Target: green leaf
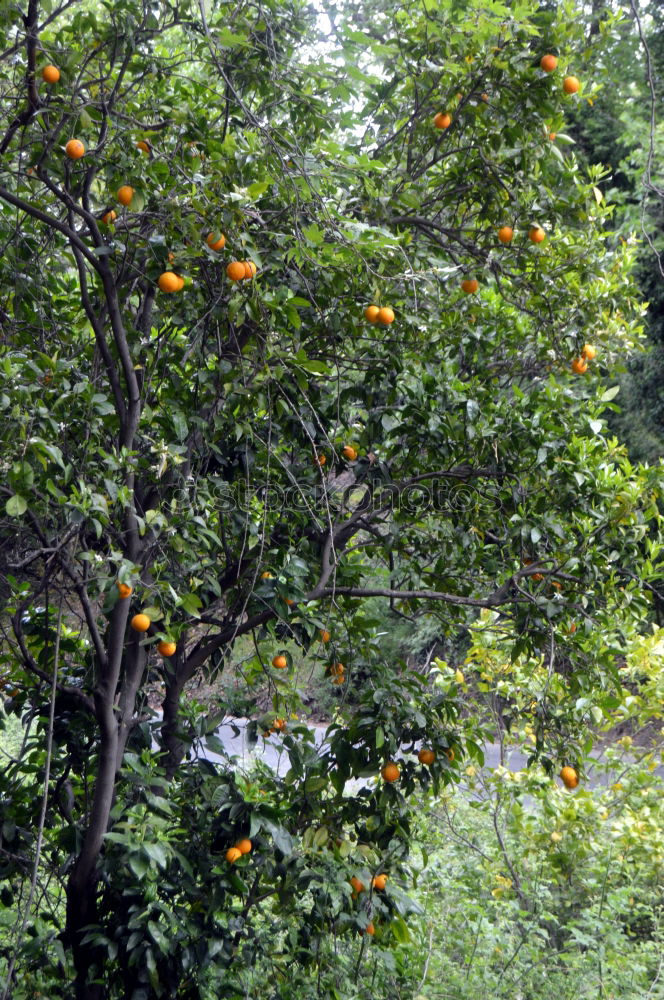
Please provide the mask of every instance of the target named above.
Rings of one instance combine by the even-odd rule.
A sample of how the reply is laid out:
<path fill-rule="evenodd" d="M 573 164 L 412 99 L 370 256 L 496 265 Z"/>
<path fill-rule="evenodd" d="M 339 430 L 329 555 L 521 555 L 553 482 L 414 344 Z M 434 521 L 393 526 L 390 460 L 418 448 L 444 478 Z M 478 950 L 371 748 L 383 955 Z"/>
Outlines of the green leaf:
<path fill-rule="evenodd" d="M 19 494 L 15 494 L 6 501 L 5 508 L 7 514 L 12 517 L 20 517 L 28 508 L 28 503 L 26 499 Z"/>

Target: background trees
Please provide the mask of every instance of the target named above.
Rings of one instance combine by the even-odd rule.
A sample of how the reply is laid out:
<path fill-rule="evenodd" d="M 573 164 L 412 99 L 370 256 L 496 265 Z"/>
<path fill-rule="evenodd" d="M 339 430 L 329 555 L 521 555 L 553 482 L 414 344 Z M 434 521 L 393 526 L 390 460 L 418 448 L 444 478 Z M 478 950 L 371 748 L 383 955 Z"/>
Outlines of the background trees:
<path fill-rule="evenodd" d="M 624 623 L 644 615 L 659 559 L 656 471 L 633 467 L 602 422 L 615 393 L 595 377 L 640 340 L 642 315 L 629 275 L 635 248 L 611 233 L 600 167 L 583 171 L 563 135 L 569 108 L 590 113 L 594 82 L 586 74 L 579 96 L 564 96 L 562 76 L 574 71 L 581 33 L 572 20 L 533 6 L 425 4 L 421 11 L 350 5 L 321 14 L 299 3 L 95 7 L 76 3 L 49 11 L 30 0 L 17 31 L 12 13 L 3 14 L 2 80 L 6 101 L 0 185 L 3 295 L 3 647 L 9 712 L 34 721 L 23 758 L 3 779 L 2 875 L 18 916 L 6 955 L 12 976 L 40 973 L 51 991 L 83 997 L 243 995 L 246 968 L 271 969 L 283 997 L 315 978 L 318 995 L 344 995 L 334 951 L 357 939 L 356 971 L 368 952 L 370 923 L 385 963 L 415 905 L 399 887 L 373 891 L 374 875 L 400 873 L 411 840 L 411 795 L 450 782 L 483 751 L 477 719 L 464 719 L 458 691 L 430 689 L 430 678 L 395 661 L 380 633 L 384 615 L 465 643 L 469 628 L 491 628 L 514 656 L 543 661 L 567 696 L 554 701 L 546 688 L 520 711 L 549 772 L 580 761 L 575 704 L 616 687 Z M 219 749 L 213 734 L 226 713 L 249 715 L 260 734 L 279 721 L 290 773 L 250 779 L 230 762 L 189 761 L 191 746 Z M 337 711 L 323 749 L 297 720 L 306 693 L 305 652 L 324 667 Z M 237 694 L 207 714 L 182 697 L 193 677 L 215 678 L 242 647 Z M 350 781 L 375 776 L 390 759 L 398 761 L 400 780 L 346 791 Z M 569 365 L 588 341 L 598 349 L 589 376 L 573 376 Z M 231 282 L 225 267 L 237 260 L 255 263 L 256 277 Z M 394 323 L 373 325 L 363 314 L 370 303 L 394 310 Z M 225 853 L 241 837 L 252 838 L 252 851 L 232 865 Z M 185 282 L 169 294 L 158 283 L 165 272 Z M 540 57 L 558 52 L 558 70 L 540 70 Z M 422 743 L 437 754 L 431 767 L 416 760 Z M 60 69 L 55 84 L 40 77 L 46 63 Z M 71 138 L 84 144 L 76 160 L 64 152 Z M 147 633 L 130 626 L 135 614 L 148 615 Z M 174 655 L 158 655 L 158 642 L 176 643 Z M 353 899 L 349 878 L 366 885 Z"/>

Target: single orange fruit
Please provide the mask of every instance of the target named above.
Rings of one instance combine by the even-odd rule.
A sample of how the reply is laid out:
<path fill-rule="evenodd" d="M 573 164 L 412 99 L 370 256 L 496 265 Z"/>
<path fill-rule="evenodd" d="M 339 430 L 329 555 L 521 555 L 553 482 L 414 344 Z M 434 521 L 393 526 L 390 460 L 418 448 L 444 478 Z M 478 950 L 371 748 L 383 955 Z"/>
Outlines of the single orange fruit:
<path fill-rule="evenodd" d="M 158 644 L 157 648 L 159 653 L 164 657 L 170 657 L 174 655 L 176 651 L 176 643 L 171 641 L 161 640 Z"/>
<path fill-rule="evenodd" d="M 388 878 L 387 874 L 383 873 L 373 877 L 372 884 L 374 888 L 381 891 L 385 889 Z"/>
<path fill-rule="evenodd" d="M 550 582 L 551 587 L 559 591 L 563 590 L 562 589 L 562 585 L 560 581 L 555 580 L 551 581 Z"/>
<path fill-rule="evenodd" d="M 573 789 L 578 786 L 579 780 L 578 775 L 575 769 L 570 766 L 564 766 L 561 770 L 559 775 L 567 789 Z"/>
<path fill-rule="evenodd" d="M 395 763 L 390 761 L 382 768 L 381 773 L 384 780 L 388 783 L 396 782 L 400 776 L 400 769 Z"/>
<path fill-rule="evenodd" d="M 531 577 L 533 581 L 538 582 L 542 581 L 544 578 L 543 574 L 539 572 L 534 572 Z"/>
<path fill-rule="evenodd" d="M 577 374 L 585 374 L 588 369 L 588 365 L 586 359 L 582 357 L 578 357 L 573 360 L 571 366 L 573 371 Z"/>
<path fill-rule="evenodd" d="M 129 585 L 118 581 L 116 585 L 118 589 L 120 599 L 124 599 L 128 597 L 132 592 L 133 588 Z"/>
<path fill-rule="evenodd" d="M 557 68 L 558 60 L 553 54 L 547 54 L 541 57 L 540 63 L 541 69 L 548 73 L 553 71 Z"/>
<path fill-rule="evenodd" d="M 245 261 L 245 263 L 250 268 L 251 272 L 251 277 L 255 276 L 258 270 L 257 265 L 251 260 Z"/>
<path fill-rule="evenodd" d="M 256 273 L 257 269 L 255 264 L 251 261 L 245 260 L 241 262 L 243 264 L 245 273 L 244 276 L 245 280 L 251 280 Z"/>
<path fill-rule="evenodd" d="M 113 223 L 117 218 L 117 214 L 114 210 L 110 210 L 101 217 L 101 222 L 105 225 L 109 225 Z"/>
<path fill-rule="evenodd" d="M 354 876 L 350 879 L 350 883 L 354 890 L 358 894 L 366 890 L 363 882 L 358 878 L 358 877 Z"/>
<path fill-rule="evenodd" d="M 337 662 L 330 667 L 330 672 L 335 676 L 339 676 L 343 675 L 345 671 L 345 667 L 343 663 Z"/>
<path fill-rule="evenodd" d="M 243 855 L 250 853 L 253 847 L 252 842 L 249 838 L 243 838 L 236 843 L 235 848 Z"/>
<path fill-rule="evenodd" d="M 134 188 L 128 185 L 122 185 L 117 192 L 117 200 L 125 207 L 130 205 L 134 195 Z"/>
<path fill-rule="evenodd" d="M 295 603 L 296 602 L 292 599 L 288 597 L 284 598 L 285 603 L 290 607 L 294 605 Z"/>
<path fill-rule="evenodd" d="M 207 235 L 206 241 L 209 248 L 215 251 L 220 251 L 225 247 L 226 241 L 225 235 L 222 233 L 216 241 L 215 238 L 215 233 L 211 232 Z"/>
<path fill-rule="evenodd" d="M 440 112 L 435 115 L 433 122 L 437 129 L 442 130 L 447 129 L 451 125 L 452 119 L 448 113 Z"/>
<path fill-rule="evenodd" d="M 509 226 L 504 226 L 499 229 L 497 233 L 498 239 L 501 243 L 506 244 L 510 243 L 513 238 L 513 229 Z"/>
<path fill-rule="evenodd" d="M 569 630 L 570 634 L 574 634 L 577 630 L 577 626 L 575 622 L 572 622 L 569 627 Z"/>
<path fill-rule="evenodd" d="M 49 64 L 44 67 L 41 74 L 44 81 L 49 84 L 56 84 L 60 78 L 60 71 L 56 66 Z"/>
<path fill-rule="evenodd" d="M 453 749 L 452 748 L 448 748 L 445 752 L 445 754 L 449 762 L 453 762 L 455 758 L 455 753 Z"/>
<path fill-rule="evenodd" d="M 158 279 L 158 285 L 161 291 L 168 293 L 173 293 L 181 290 L 184 284 L 183 279 L 172 271 L 166 271 L 161 274 Z"/>
<path fill-rule="evenodd" d="M 585 343 L 583 347 L 581 352 L 581 356 L 587 360 L 591 360 L 595 359 L 596 355 L 596 349 L 593 345 Z"/>
<path fill-rule="evenodd" d="M 328 643 L 331 638 L 331 634 L 328 630 L 324 629 L 320 629 L 320 635 L 322 643 Z"/>
<path fill-rule="evenodd" d="M 228 862 L 232 864 L 242 857 L 242 852 L 236 847 L 232 847 L 227 850 L 225 857 Z"/>
<path fill-rule="evenodd" d="M 344 457 L 350 461 L 355 461 L 358 456 L 356 449 L 349 445 L 344 445 L 342 452 Z"/>
<path fill-rule="evenodd" d="M 79 139 L 69 139 L 65 146 L 65 152 L 68 158 L 75 160 L 77 160 L 84 156 L 85 152 L 84 144 Z"/>
<path fill-rule="evenodd" d="M 274 731 L 283 731 L 286 727 L 286 719 L 279 717 L 273 721 L 273 727 Z"/>
<path fill-rule="evenodd" d="M 375 936 L 375 928 L 373 922 L 369 922 L 369 923 L 365 929 L 365 933 L 371 936 Z"/>
<path fill-rule="evenodd" d="M 394 311 L 388 307 L 382 307 L 379 311 L 377 317 L 377 322 L 382 325 L 389 325 L 394 321 L 395 317 Z"/>
<path fill-rule="evenodd" d="M 343 685 L 345 681 L 345 679 L 343 675 L 339 675 L 333 679 L 333 683 L 336 685 Z"/>
<path fill-rule="evenodd" d="M 540 244 L 545 240 L 546 236 L 545 231 L 541 227 L 537 226 L 533 226 L 529 231 L 529 239 L 535 244 Z"/>
<path fill-rule="evenodd" d="M 145 140 L 141 140 L 136 143 L 136 148 L 140 150 L 147 155 L 150 153 L 150 146 Z"/>
<path fill-rule="evenodd" d="M 557 135 L 558 134 L 554 132 L 550 132 L 548 137 L 550 141 L 555 141 Z"/>
<path fill-rule="evenodd" d="M 489 101 L 489 97 L 488 93 L 482 93 L 481 95 L 481 99 L 484 103 L 488 103 Z"/>
<path fill-rule="evenodd" d="M 261 579 L 274 579 L 273 574 L 272 574 L 268 571 L 264 571 L 261 575 Z"/>
<path fill-rule="evenodd" d="M 314 457 L 314 463 L 322 467 L 326 464 L 326 456 L 323 454 L 319 454 Z"/>
<path fill-rule="evenodd" d="M 580 83 L 578 79 L 574 76 L 566 76 L 563 82 L 563 89 L 565 93 L 570 95 L 578 92 L 580 88 Z"/>
<path fill-rule="evenodd" d="M 286 656 L 282 654 L 278 654 L 273 657 L 272 662 L 273 667 L 280 669 L 286 669 L 288 664 Z"/>
<path fill-rule="evenodd" d="M 473 278 L 471 279 L 465 279 L 461 282 L 461 286 L 462 290 L 465 294 L 473 294 L 477 291 L 479 287 L 479 283 L 477 279 Z"/>
<path fill-rule="evenodd" d="M 380 310 L 378 306 L 374 305 L 369 305 L 364 311 L 364 315 L 367 320 L 371 323 L 377 323 Z"/>
<path fill-rule="evenodd" d="M 141 634 L 145 632 L 150 628 L 151 621 L 148 615 L 140 613 L 132 617 L 130 624 L 133 629 Z"/>
<path fill-rule="evenodd" d="M 435 760 L 436 756 L 434 751 L 428 748 L 422 748 L 418 754 L 418 760 L 423 764 L 427 765 L 431 765 Z"/>
<path fill-rule="evenodd" d="M 235 282 L 238 281 L 243 280 L 245 276 L 245 270 L 244 263 L 240 261 L 233 261 L 227 265 L 226 272 L 229 279 Z"/>

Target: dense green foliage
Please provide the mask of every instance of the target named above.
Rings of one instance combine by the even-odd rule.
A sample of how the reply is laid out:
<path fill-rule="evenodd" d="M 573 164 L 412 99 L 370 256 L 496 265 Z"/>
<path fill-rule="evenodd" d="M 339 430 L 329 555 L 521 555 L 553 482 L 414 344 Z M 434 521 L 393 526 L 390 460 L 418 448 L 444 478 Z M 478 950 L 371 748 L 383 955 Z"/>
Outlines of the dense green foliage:
<path fill-rule="evenodd" d="M 582 169 L 565 134 L 566 113 L 592 114 L 594 85 L 589 72 L 577 96 L 563 93 L 563 75 L 575 71 L 583 34 L 566 3 L 553 15 L 532 4 L 430 2 L 414 10 L 384 2 L 319 12 L 295 0 L 274 0 L 262 6 L 73 3 L 55 11 L 30 0 L 17 29 L 14 8 L 0 11 L 0 82 L 6 97 L 0 151 L 2 497 L 0 589 L 6 711 L 32 724 L 23 754 L 1 777 L 3 903 L 12 907 L 0 968 L 13 998 L 40 992 L 81 1000 L 224 997 L 341 998 L 373 995 L 373 975 L 391 997 L 405 980 L 397 960 L 421 905 L 403 889 L 352 894 L 349 878 L 406 872 L 418 796 L 440 793 L 483 757 L 483 713 L 466 711 L 462 678 L 442 685 L 395 654 L 382 633 L 386 615 L 461 646 L 485 631 L 518 666 L 541 664 L 546 681 L 525 700 L 519 687 L 502 695 L 532 735 L 532 754 L 550 778 L 564 764 L 582 769 L 587 704 L 602 712 L 620 698 L 623 644 L 649 613 L 649 590 L 661 574 L 657 469 L 635 467 L 605 427 L 616 389 L 597 378 L 642 340 L 642 311 L 631 279 L 634 242 L 616 240 L 598 166 Z M 215 732 L 225 715 L 247 715 L 255 737 L 278 724 L 290 770 L 249 775 L 224 753 Z M 298 719 L 309 685 L 304 653 L 325 665 L 335 714 L 323 747 Z M 233 695 L 206 712 L 185 694 L 194 678 L 215 679 L 250 638 Z M 246 258 L 256 263 L 256 277 L 233 283 L 225 265 Z M 373 325 L 363 315 L 370 302 L 395 310 L 394 323 Z M 588 341 L 599 353 L 585 376 L 569 368 Z M 617 25 L 611 19 L 591 45 L 601 54 Z M 248 836 L 253 850 L 229 862 L 226 851 Z M 173 270 L 184 286 L 162 292 L 158 276 Z M 392 759 L 399 763 L 398 781 L 373 780 Z M 549 75 L 538 61 L 553 49 L 561 65 Z M 87 149 L 77 160 L 63 151 L 73 137 Z M 56 84 L 41 81 L 46 62 L 60 67 Z M 416 758 L 423 743 L 436 753 L 430 767 Z M 134 188 L 127 208 L 116 199 L 122 185 Z M 150 618 L 140 633 L 129 622 L 138 612 Z M 440 130 L 431 119 L 443 110 L 452 122 Z M 508 245 L 496 237 L 505 224 L 515 229 Z M 173 641 L 175 654 L 158 655 L 158 643 Z"/>

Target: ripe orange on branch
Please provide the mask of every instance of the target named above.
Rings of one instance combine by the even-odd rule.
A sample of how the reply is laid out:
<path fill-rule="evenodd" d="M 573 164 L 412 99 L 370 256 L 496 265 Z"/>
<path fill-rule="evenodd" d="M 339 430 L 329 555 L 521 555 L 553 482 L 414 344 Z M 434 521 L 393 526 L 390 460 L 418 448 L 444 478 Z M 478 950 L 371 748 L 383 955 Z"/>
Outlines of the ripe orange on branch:
<path fill-rule="evenodd" d="M 328 643 L 331 638 L 331 634 L 328 630 L 324 629 L 320 629 L 320 635 L 322 643 Z"/>
<path fill-rule="evenodd" d="M 128 185 L 122 185 L 117 192 L 117 199 L 124 207 L 129 206 L 134 196 L 134 188 Z"/>
<path fill-rule="evenodd" d="M 344 445 L 342 452 L 344 457 L 350 461 L 355 461 L 358 456 L 356 449 L 349 445 Z"/>
<path fill-rule="evenodd" d="M 388 878 L 387 874 L 383 873 L 373 877 L 372 884 L 374 888 L 381 891 L 385 889 Z"/>
<path fill-rule="evenodd" d="M 73 160 L 77 160 L 83 157 L 85 153 L 85 148 L 83 143 L 77 139 L 69 139 L 65 146 L 65 152 L 68 158 Z"/>
<path fill-rule="evenodd" d="M 118 589 L 120 599 L 124 599 L 128 597 L 132 592 L 132 587 L 126 583 L 122 583 L 118 581 L 116 584 Z"/>
<path fill-rule="evenodd" d="M 384 780 L 388 783 L 396 782 L 400 776 L 400 769 L 395 763 L 390 761 L 382 768 L 381 773 Z"/>
<path fill-rule="evenodd" d="M 537 226 L 533 226 L 529 231 L 529 238 L 533 243 L 538 244 L 542 243 L 546 237 L 546 233 L 541 227 Z"/>
<path fill-rule="evenodd" d="M 143 613 L 138 613 L 131 620 L 130 625 L 136 632 L 143 633 L 149 629 L 151 622 L 149 616 Z"/>
<path fill-rule="evenodd" d="M 582 357 L 578 357 L 573 360 L 571 366 L 573 371 L 577 374 L 585 374 L 588 369 L 588 365 L 586 360 Z"/>
<path fill-rule="evenodd" d="M 365 318 L 371 323 L 377 323 L 380 310 L 378 306 L 374 305 L 370 305 L 365 309 L 364 314 Z"/>
<path fill-rule="evenodd" d="M 55 65 L 50 64 L 43 67 L 41 75 L 44 81 L 49 84 L 56 84 L 60 78 L 60 71 Z"/>
<path fill-rule="evenodd" d="M 248 838 L 243 838 L 237 842 L 235 846 L 238 851 L 243 855 L 250 853 L 252 849 L 252 841 Z"/>
<path fill-rule="evenodd" d="M 554 71 L 557 67 L 558 63 L 558 59 L 554 55 L 550 54 L 545 54 L 540 61 L 540 65 L 543 70 L 548 73 Z"/>
<path fill-rule="evenodd" d="M 157 648 L 159 653 L 164 657 L 170 657 L 174 655 L 176 651 L 176 643 L 171 641 L 161 640 L 158 644 Z"/>
<path fill-rule="evenodd" d="M 582 347 L 581 355 L 584 359 L 589 360 L 593 360 L 596 356 L 596 348 L 592 345 L 587 343 Z"/>
<path fill-rule="evenodd" d="M 437 129 L 442 130 L 447 129 L 451 125 L 452 119 L 448 113 L 440 112 L 435 115 L 433 122 Z"/>
<path fill-rule="evenodd" d="M 236 847 L 230 847 L 226 852 L 225 856 L 227 861 L 232 864 L 234 863 L 242 857 L 242 852 Z"/>
<path fill-rule="evenodd" d="M 418 754 L 418 760 L 423 764 L 427 765 L 431 765 L 435 761 L 436 757 L 435 752 L 429 748 L 422 748 Z"/>
<path fill-rule="evenodd" d="M 510 243 L 513 238 L 513 229 L 509 226 L 504 226 L 499 229 L 497 233 L 498 239 L 501 243 L 506 244 Z"/>
<path fill-rule="evenodd" d="M 576 788 L 579 782 L 577 771 L 572 766 L 564 766 L 560 772 L 560 777 L 566 787 L 570 790 Z"/>
<path fill-rule="evenodd" d="M 245 269 L 244 262 L 240 261 L 232 261 L 227 265 L 226 270 L 227 275 L 231 281 L 236 282 L 245 279 Z"/>
<path fill-rule="evenodd" d="M 278 654 L 273 657 L 272 662 L 272 666 L 278 669 L 283 669 L 287 668 L 287 660 L 286 656 L 282 654 Z"/>
<path fill-rule="evenodd" d="M 178 275 L 171 271 L 166 271 L 161 274 L 158 279 L 158 285 L 161 291 L 168 293 L 173 293 L 181 290 L 184 286 L 184 280 Z"/>
<path fill-rule="evenodd" d="M 358 878 L 358 877 L 354 876 L 350 879 L 350 883 L 354 890 L 358 894 L 366 890 L 363 882 Z"/>
<path fill-rule="evenodd" d="M 389 307 L 383 307 L 379 309 L 377 316 L 377 322 L 381 325 L 389 325 L 394 321 L 395 317 L 394 311 Z"/>
<path fill-rule="evenodd" d="M 226 239 L 224 233 L 220 234 L 219 238 L 215 240 L 215 233 L 211 232 L 207 235 L 206 241 L 209 248 L 215 251 L 220 251 L 225 247 Z"/>
<path fill-rule="evenodd" d="M 109 225 L 113 223 L 117 218 L 117 214 L 114 210 L 110 210 L 101 217 L 101 222 L 105 225 Z"/>
<path fill-rule="evenodd" d="M 565 93 L 569 95 L 574 94 L 578 92 L 580 88 L 580 83 L 578 79 L 574 76 L 566 76 L 563 82 L 563 89 Z"/>
<path fill-rule="evenodd" d="M 462 290 L 465 294 L 473 294 L 477 291 L 479 287 L 479 283 L 477 279 L 473 278 L 471 279 L 465 279 L 461 282 L 461 286 Z"/>
<path fill-rule="evenodd" d="M 150 151 L 150 146 L 145 140 L 141 140 L 136 143 L 136 148 L 142 151 L 144 154 L 149 155 Z"/>

